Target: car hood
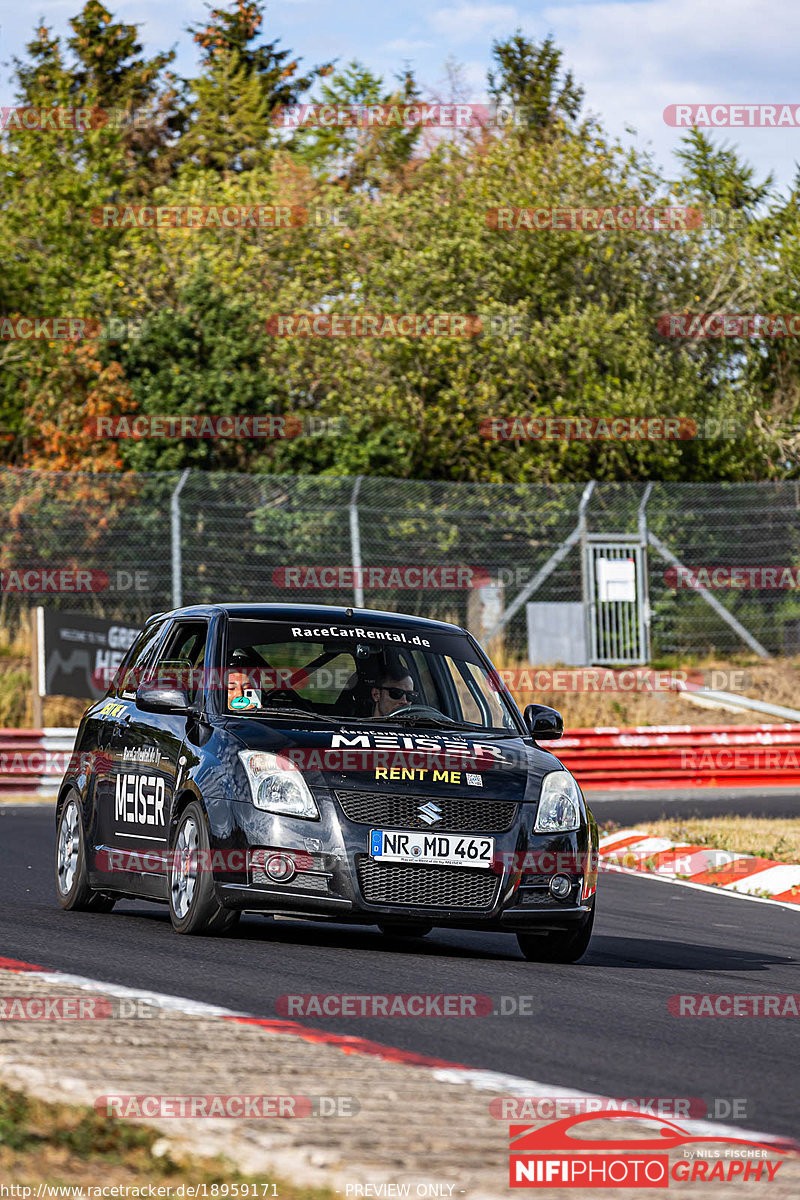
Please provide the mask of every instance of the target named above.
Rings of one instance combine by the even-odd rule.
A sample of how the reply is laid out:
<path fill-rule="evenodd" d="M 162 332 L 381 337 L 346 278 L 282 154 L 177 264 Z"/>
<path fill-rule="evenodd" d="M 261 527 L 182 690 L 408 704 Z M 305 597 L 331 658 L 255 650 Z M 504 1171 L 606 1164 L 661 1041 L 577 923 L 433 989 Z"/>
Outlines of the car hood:
<path fill-rule="evenodd" d="M 264 718 L 226 717 L 224 727 L 248 749 L 268 751 L 279 756 L 287 766 L 300 768 L 311 787 L 318 786 L 427 795 L 457 795 L 474 794 L 474 798 L 537 802 L 543 775 L 563 768 L 556 757 L 523 737 L 501 738 L 417 727 L 371 728 L 352 726 L 321 726 L 295 728 L 287 720 L 269 724 Z"/>

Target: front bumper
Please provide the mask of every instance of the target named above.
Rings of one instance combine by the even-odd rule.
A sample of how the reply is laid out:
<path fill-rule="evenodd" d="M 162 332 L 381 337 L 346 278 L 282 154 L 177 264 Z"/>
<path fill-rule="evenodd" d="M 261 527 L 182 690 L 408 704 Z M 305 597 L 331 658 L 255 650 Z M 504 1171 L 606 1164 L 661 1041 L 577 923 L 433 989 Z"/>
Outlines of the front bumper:
<path fill-rule="evenodd" d="M 334 796 L 316 796 L 320 821 L 303 820 L 266 813 L 245 802 L 229 801 L 225 806 L 224 821 L 211 829 L 213 849 L 246 851 L 262 861 L 272 852 L 295 852 L 302 866 L 290 881 L 271 882 L 260 865 L 238 873 L 214 873 L 220 901 L 234 909 L 370 925 L 412 922 L 479 930 L 567 930 L 588 919 L 594 904 L 594 894 L 586 895 L 582 866 L 597 847 L 596 827 L 589 814 L 577 832 L 543 835 L 533 833 L 536 805 L 519 804 L 512 825 L 501 833 L 488 828 L 483 832 L 495 840 L 495 867 L 491 869 L 378 863 L 369 857 L 369 831 L 381 825 L 349 821 Z M 542 871 L 530 872 L 531 854 L 538 865 L 571 863 L 573 870 L 558 868 L 573 884 L 565 900 L 556 900 L 548 890 L 549 875 Z"/>

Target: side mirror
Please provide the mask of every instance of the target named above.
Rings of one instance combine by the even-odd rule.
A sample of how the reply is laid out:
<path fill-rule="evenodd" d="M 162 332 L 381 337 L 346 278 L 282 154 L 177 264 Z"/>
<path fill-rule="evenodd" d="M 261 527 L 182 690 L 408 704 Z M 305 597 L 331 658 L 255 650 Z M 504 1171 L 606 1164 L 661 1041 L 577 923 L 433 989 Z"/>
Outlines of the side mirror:
<path fill-rule="evenodd" d="M 187 714 L 192 711 L 190 707 L 186 691 L 179 687 L 149 684 L 145 683 L 138 688 L 136 694 L 136 705 L 145 712 L 180 714 Z"/>
<path fill-rule="evenodd" d="M 563 719 L 561 713 L 548 706 L 537 704 L 529 704 L 524 711 L 524 722 L 532 737 L 538 740 L 554 740 L 563 737 Z"/>

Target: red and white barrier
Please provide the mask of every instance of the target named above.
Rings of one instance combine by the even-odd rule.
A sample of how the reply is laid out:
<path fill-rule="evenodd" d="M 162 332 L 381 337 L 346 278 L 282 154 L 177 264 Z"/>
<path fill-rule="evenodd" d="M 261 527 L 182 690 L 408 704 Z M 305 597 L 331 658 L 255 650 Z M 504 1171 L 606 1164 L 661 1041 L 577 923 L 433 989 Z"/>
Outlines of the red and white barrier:
<path fill-rule="evenodd" d="M 74 745 L 77 729 L 51 727 L 37 730 L 0 729 L 0 796 L 35 796 L 45 798 L 54 798 L 69 762 Z"/>
<path fill-rule="evenodd" d="M 568 730 L 561 740 L 542 744 L 552 750 L 576 776 L 585 791 L 659 788 L 684 789 L 731 786 L 800 786 L 800 724 L 711 726 L 648 726 L 629 728 L 589 728 Z M 48 728 L 40 730 L 0 730 L 0 795 L 53 796 L 67 767 L 77 730 L 68 728 Z"/>
<path fill-rule="evenodd" d="M 601 837 L 599 847 L 601 859 L 606 867 L 640 871 L 672 880 L 680 880 L 800 906 L 800 864 L 787 864 L 774 860 L 707 847 L 677 843 L 665 838 L 652 836 L 642 829 L 624 829 Z"/>
<path fill-rule="evenodd" d="M 569 730 L 561 740 L 546 744 L 575 775 L 584 791 L 652 788 L 687 789 L 730 786 L 800 786 L 800 724 L 758 725 L 680 726 L 650 726 L 627 728 L 592 728 Z"/>

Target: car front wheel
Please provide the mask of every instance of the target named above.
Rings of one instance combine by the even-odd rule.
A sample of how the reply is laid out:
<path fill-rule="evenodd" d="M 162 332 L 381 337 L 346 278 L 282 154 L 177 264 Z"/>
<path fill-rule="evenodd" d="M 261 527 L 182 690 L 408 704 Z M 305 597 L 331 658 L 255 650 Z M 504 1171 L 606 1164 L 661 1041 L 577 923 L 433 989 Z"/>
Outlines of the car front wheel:
<path fill-rule="evenodd" d="M 524 957 L 530 961 L 568 963 L 577 962 L 586 951 L 590 942 L 594 920 L 594 908 L 591 915 L 574 931 L 537 934 L 525 933 L 517 933 L 517 940 Z"/>
<path fill-rule="evenodd" d="M 210 842 L 204 813 L 199 803 L 193 800 L 181 815 L 172 840 L 169 882 L 169 902 L 171 921 L 175 931 L 182 934 L 205 935 L 219 935 L 227 933 L 238 923 L 239 912 L 223 907 L 218 901 L 210 867 Z"/>

